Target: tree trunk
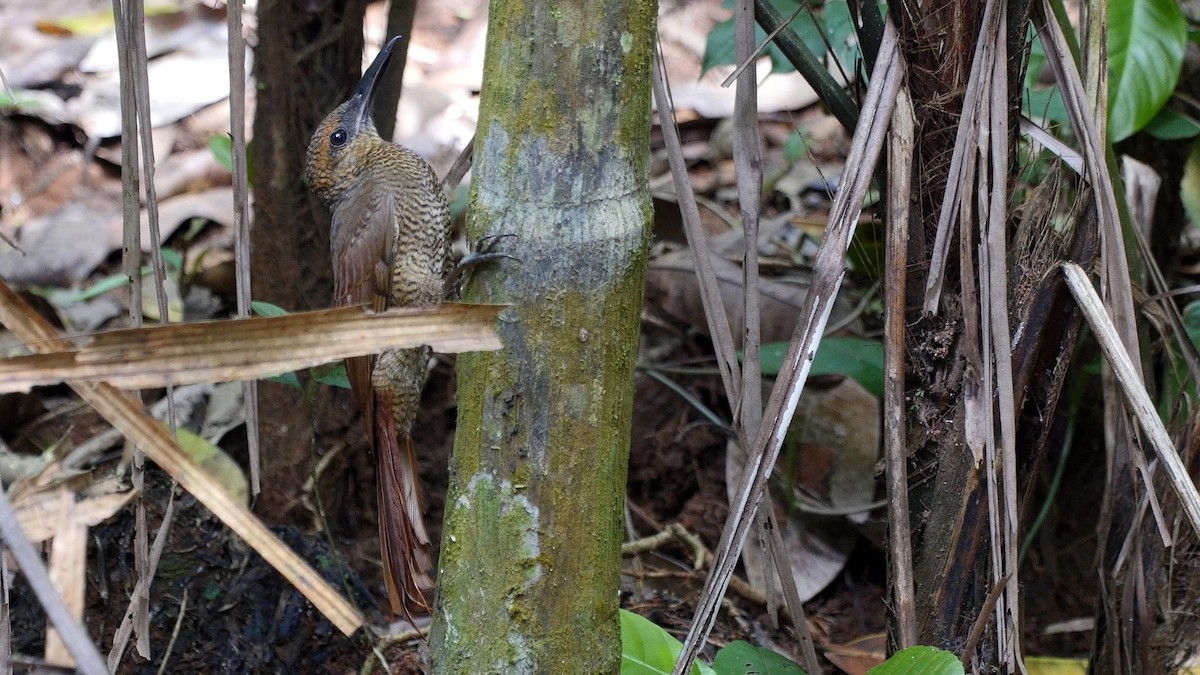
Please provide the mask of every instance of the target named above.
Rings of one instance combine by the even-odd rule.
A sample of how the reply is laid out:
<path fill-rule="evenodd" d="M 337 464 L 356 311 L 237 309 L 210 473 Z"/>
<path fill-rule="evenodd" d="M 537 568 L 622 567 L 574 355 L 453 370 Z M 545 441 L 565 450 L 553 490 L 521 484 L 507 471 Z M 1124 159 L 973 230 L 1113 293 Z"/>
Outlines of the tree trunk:
<path fill-rule="evenodd" d="M 459 357 L 459 418 L 447 500 L 435 621 L 430 635 L 435 672 L 617 672 L 620 652 L 617 606 L 622 520 L 639 319 L 652 208 L 648 185 L 651 62 L 657 6 L 650 0 L 571 2 L 496 0 L 492 3 L 468 228 L 470 238 L 510 233 L 500 247 L 521 260 L 492 263 L 477 272 L 465 294 L 467 301 L 511 303 L 500 319 L 501 351 Z"/>
<path fill-rule="evenodd" d="M 987 489 L 987 462 L 977 463 L 967 443 L 968 393 L 986 378 L 974 364 L 980 362 L 979 338 L 988 324 L 980 299 L 987 282 L 982 260 L 983 222 L 964 234 L 956 229 L 937 316 L 926 316 L 923 310 L 926 264 L 909 265 L 907 392 L 912 402 L 907 411 L 910 498 L 916 515 L 912 530 L 919 642 L 961 652 L 968 646 L 984 668 L 1006 662 L 988 606 L 995 601 L 995 571 L 1004 569 L 993 548 Z M 1095 258 L 1094 224 L 1083 217 L 1062 238 L 1052 234 L 1044 211 L 1029 207 L 1017 212 L 1012 192 L 1020 166 L 1015 153 L 1028 10 L 1023 0 L 1008 0 L 1008 22 L 1001 29 L 1009 51 L 1007 101 L 1009 139 L 1007 214 L 1004 235 L 1007 270 L 1008 327 L 1017 448 L 1014 467 L 1017 508 L 1028 520 L 1032 481 L 1045 450 L 1081 321 L 1055 267 L 1063 259 L 1089 265 Z M 896 13 L 916 108 L 917 150 L 913 203 L 922 205 L 920 221 L 911 231 L 908 260 L 929 262 L 932 250 L 967 85 L 987 3 L 958 3 L 946 0 L 921 6 L 922 22 L 906 11 Z M 978 643 L 967 645 L 981 615 L 991 624 L 977 635 Z M 975 183 L 962 188 L 971 209 L 977 209 Z M 964 161 L 976 162 L 976 149 L 971 148 Z M 993 400 L 985 399 L 986 410 L 992 410 Z"/>
<path fill-rule="evenodd" d="M 252 234 L 252 297 L 292 310 L 329 307 L 333 288 L 329 248 L 329 216 L 316 202 L 303 181 L 305 148 L 315 127 L 328 111 L 347 98 L 360 76 L 363 40 L 361 29 L 366 0 L 308 3 L 281 2 L 261 5 L 255 66 L 258 89 L 251 156 L 255 210 Z M 259 396 L 264 484 L 256 509 L 272 523 L 296 519 L 302 483 L 309 477 L 318 425 L 333 414 L 344 418 L 326 428 L 345 427 L 350 406 L 316 405 L 285 385 L 263 382 L 259 388 Z M 321 387 L 317 396 L 343 396 Z"/>

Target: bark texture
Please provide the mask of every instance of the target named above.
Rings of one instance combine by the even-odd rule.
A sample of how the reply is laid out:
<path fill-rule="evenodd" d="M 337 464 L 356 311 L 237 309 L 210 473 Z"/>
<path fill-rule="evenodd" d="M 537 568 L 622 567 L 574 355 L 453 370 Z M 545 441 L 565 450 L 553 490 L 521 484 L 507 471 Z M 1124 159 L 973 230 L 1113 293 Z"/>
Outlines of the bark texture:
<path fill-rule="evenodd" d="M 329 245 L 329 214 L 321 208 L 303 181 L 305 148 L 314 129 L 325 115 L 347 97 L 361 75 L 362 29 L 366 0 L 328 0 L 313 3 L 273 2 L 260 4 L 254 75 L 259 86 L 250 156 L 253 168 L 254 222 L 252 233 L 252 297 L 294 311 L 330 307 L 332 291 Z M 318 440 L 318 427 L 334 430 L 346 426 L 350 408 L 341 392 L 317 391 L 317 397 L 336 396 L 342 403 L 337 406 L 315 404 L 284 385 L 265 382 L 259 385 L 259 407 L 261 423 L 263 490 L 255 508 L 271 522 L 293 520 L 304 514 L 296 511 Z M 330 415 L 340 415 L 343 419 L 331 423 Z"/>
<path fill-rule="evenodd" d="M 465 292 L 467 301 L 512 303 L 499 319 L 503 350 L 459 358 L 459 419 L 446 510 L 435 621 L 430 637 L 435 672 L 593 673 L 618 671 L 620 647 L 617 607 L 622 520 L 639 319 L 652 208 L 648 185 L 651 65 L 656 8 L 652 0 L 553 1 L 495 0 L 492 4 L 468 227 L 469 238 L 509 233 L 501 248 L 521 261 L 502 261 L 478 271 Z"/>

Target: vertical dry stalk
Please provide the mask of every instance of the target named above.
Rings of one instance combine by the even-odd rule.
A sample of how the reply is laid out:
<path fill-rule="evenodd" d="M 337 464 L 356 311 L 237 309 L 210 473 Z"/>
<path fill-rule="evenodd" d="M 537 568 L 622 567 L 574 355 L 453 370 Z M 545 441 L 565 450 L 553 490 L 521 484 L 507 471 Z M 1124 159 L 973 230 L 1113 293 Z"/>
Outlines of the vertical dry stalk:
<path fill-rule="evenodd" d="M 230 73 L 230 115 L 232 170 L 234 194 L 234 227 L 237 316 L 247 318 L 250 314 L 251 297 L 250 232 L 248 196 L 249 178 L 246 152 L 245 89 L 246 80 L 245 63 L 246 44 L 242 34 L 243 0 L 229 0 L 227 7 L 229 69 Z M 261 473 L 257 387 L 257 380 L 243 381 L 243 395 L 245 410 L 251 492 L 253 496 L 261 492 Z"/>
<path fill-rule="evenodd" d="M 706 586 L 674 672 L 679 675 L 689 671 L 715 622 L 716 615 L 774 465 L 807 377 L 814 355 L 845 273 L 845 256 L 862 208 L 863 200 L 883 147 L 886 130 L 901 82 L 904 65 L 899 54 L 897 33 L 890 23 L 885 33 L 875 71 L 863 105 L 863 111 L 846 164 L 849 171 L 832 207 L 826 237 L 817 255 L 813 281 L 800 313 L 794 334 L 764 415 L 764 422 L 754 440 L 743 479 L 731 508 Z"/>

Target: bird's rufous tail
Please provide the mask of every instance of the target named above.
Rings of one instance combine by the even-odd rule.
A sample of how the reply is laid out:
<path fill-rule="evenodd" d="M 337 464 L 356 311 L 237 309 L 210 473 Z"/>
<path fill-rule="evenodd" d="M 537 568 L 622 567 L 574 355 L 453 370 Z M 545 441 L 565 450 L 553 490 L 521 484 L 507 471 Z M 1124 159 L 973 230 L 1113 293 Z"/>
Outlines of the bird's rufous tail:
<path fill-rule="evenodd" d="M 377 487 L 380 536 L 385 580 L 392 611 L 410 617 L 414 614 L 429 614 L 430 608 L 427 598 L 431 596 L 434 584 L 430 574 L 431 567 L 430 542 L 423 523 L 419 479 L 414 449 L 409 434 L 397 434 L 388 402 L 384 396 L 377 396 L 374 414 L 374 438 L 377 461 Z"/>

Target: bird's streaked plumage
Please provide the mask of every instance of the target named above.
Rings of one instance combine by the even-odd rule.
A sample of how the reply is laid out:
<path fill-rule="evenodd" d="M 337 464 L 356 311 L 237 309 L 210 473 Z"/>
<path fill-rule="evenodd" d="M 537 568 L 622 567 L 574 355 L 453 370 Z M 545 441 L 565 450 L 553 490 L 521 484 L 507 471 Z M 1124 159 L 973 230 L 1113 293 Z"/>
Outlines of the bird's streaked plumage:
<path fill-rule="evenodd" d="M 331 250 L 335 282 L 334 303 L 339 306 L 369 303 L 378 311 L 391 307 L 430 307 L 441 301 L 449 251 L 449 206 L 433 169 L 413 151 L 380 138 L 371 117 L 373 94 L 398 38 L 386 45 L 364 75 L 350 99 L 338 106 L 324 119 L 312 137 L 307 151 L 306 168 L 311 190 L 332 213 Z M 371 446 L 376 459 L 381 544 L 389 597 L 394 612 L 428 611 L 427 595 L 433 590 L 428 537 L 423 522 L 416 462 L 410 434 L 426 377 L 430 349 L 389 350 L 377 356 L 348 359 L 346 365 L 355 399 L 364 417 Z"/>

